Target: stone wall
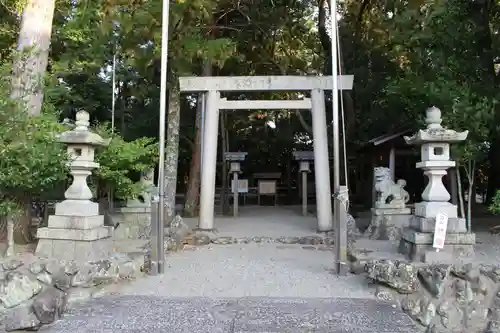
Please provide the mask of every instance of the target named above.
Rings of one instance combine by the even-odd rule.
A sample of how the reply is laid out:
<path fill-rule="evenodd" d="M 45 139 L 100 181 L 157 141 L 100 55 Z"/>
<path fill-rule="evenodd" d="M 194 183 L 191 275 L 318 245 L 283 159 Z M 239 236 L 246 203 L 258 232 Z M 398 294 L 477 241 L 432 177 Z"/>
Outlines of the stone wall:
<path fill-rule="evenodd" d="M 377 260 L 363 264 L 364 271 L 370 281 L 376 285 L 376 295 L 380 300 L 393 301 L 421 326 L 426 333 L 500 333 L 500 267 L 495 266 L 470 264 L 448 265 L 443 264 L 427 266 L 410 263 L 387 260 Z"/>
<path fill-rule="evenodd" d="M 117 253 L 110 256 L 109 259 L 86 263 L 78 265 L 72 261 L 66 262 L 51 260 L 38 260 L 28 264 L 16 259 L 11 259 L 3 262 L 0 266 L 0 331 L 29 330 L 38 330 L 42 325 L 49 324 L 58 319 L 65 310 L 68 304 L 78 301 L 82 301 L 97 295 L 105 290 L 105 285 L 135 278 L 142 275 L 141 271 L 144 260 L 144 254 L 130 255 Z"/>

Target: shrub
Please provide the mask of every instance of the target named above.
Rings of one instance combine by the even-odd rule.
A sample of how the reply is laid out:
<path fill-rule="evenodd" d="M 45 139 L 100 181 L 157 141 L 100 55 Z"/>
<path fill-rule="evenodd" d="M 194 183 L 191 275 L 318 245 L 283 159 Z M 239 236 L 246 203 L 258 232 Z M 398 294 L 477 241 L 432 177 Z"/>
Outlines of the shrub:
<path fill-rule="evenodd" d="M 489 207 L 488 208 L 491 213 L 496 214 L 500 214 L 500 190 L 498 191 L 497 191 L 495 195 L 492 199 L 492 201 Z"/>
<path fill-rule="evenodd" d="M 36 117 L 29 116 L 15 101 L 11 100 L 4 80 L 0 80 L 0 121 L 0 216 L 6 217 L 16 215 L 22 212 L 27 212 L 27 204 L 31 205 L 31 198 L 40 195 L 53 188 L 58 183 L 67 178 L 67 164 L 68 158 L 65 148 L 57 142 L 56 135 L 64 130 L 64 126 L 57 121 L 57 115 L 53 112 L 45 112 L 41 115 Z"/>
<path fill-rule="evenodd" d="M 143 189 L 142 186 L 133 180 L 133 174 L 149 171 L 157 162 L 158 158 L 158 151 L 157 146 L 152 138 L 139 138 L 133 141 L 127 142 L 118 134 L 112 134 L 110 126 L 106 123 L 95 127 L 94 131 L 104 137 L 112 137 L 109 146 L 101 148 L 97 151 L 96 159 L 100 164 L 100 168 L 95 172 L 101 193 L 107 193 L 108 190 L 113 189 L 116 198 L 124 200 L 137 197 Z"/>

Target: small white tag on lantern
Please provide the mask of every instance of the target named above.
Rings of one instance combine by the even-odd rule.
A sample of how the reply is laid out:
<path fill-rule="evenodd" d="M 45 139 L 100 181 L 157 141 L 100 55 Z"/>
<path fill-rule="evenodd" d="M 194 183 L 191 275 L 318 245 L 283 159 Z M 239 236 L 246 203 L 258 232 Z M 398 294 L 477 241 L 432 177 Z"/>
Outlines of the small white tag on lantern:
<path fill-rule="evenodd" d="M 444 214 L 440 213 L 439 212 L 436 216 L 435 225 L 434 237 L 433 242 L 433 247 L 436 248 L 436 252 L 437 251 L 444 248 L 444 246 L 446 235 L 448 219 L 448 216 Z"/>

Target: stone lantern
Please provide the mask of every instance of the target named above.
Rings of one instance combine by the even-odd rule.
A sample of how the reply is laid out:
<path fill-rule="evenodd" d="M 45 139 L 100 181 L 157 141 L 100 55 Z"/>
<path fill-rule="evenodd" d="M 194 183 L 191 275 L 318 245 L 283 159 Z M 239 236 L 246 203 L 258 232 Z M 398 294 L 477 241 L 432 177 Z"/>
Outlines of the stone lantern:
<path fill-rule="evenodd" d="M 248 153 L 246 152 L 227 152 L 224 157 L 226 161 L 230 162 L 230 171 L 233 175 L 232 185 L 231 188 L 233 192 L 233 216 L 238 216 L 239 196 L 239 175 L 241 172 L 241 162 L 244 161 Z"/>
<path fill-rule="evenodd" d="M 404 230 L 400 246 L 400 251 L 415 259 L 427 261 L 427 257 L 436 257 L 435 251 L 432 247 L 436 216 L 439 213 L 445 214 L 448 218 L 447 232 L 441 259 L 448 255 L 449 259 L 452 255 L 461 256 L 473 254 L 473 246 L 475 242 L 475 235 L 467 232 L 465 219 L 458 217 L 457 206 L 449 202 L 451 197 L 442 181 L 442 177 L 447 174 L 447 169 L 455 166 L 455 162 L 450 159 L 450 143 L 460 142 L 466 140 L 469 131 L 459 132 L 444 128 L 441 124 L 441 111 L 434 106 L 426 110 L 426 120 L 427 128 L 419 131 L 411 137 L 403 137 L 408 145 L 421 145 L 421 162 L 416 163 L 416 167 L 423 170 L 428 179 L 428 183 L 422 194 L 423 201 L 415 204 L 415 210 L 409 227 Z"/>
<path fill-rule="evenodd" d="M 99 168 L 99 164 L 93 160 L 96 147 L 109 145 L 110 140 L 89 131 L 89 114 L 85 111 L 79 111 L 76 115 L 75 129 L 59 134 L 58 141 L 67 145 L 67 152 L 70 157 L 69 168 L 73 179 L 71 184 L 64 194 L 65 200 L 55 205 L 55 215 L 49 216 L 48 227 L 38 229 L 37 235 L 39 242 L 36 251 L 37 256 L 52 257 L 68 260 L 84 261 L 98 259 L 102 256 L 102 252 L 106 250 L 102 240 L 111 236 L 113 227 L 104 226 L 104 216 L 99 214 L 99 207 L 98 203 L 91 201 L 93 195 L 87 183 L 87 177 L 91 175 L 93 169 Z"/>
<path fill-rule="evenodd" d="M 310 168 L 310 164 L 314 159 L 314 152 L 310 151 L 294 151 L 293 155 L 296 161 L 299 161 L 299 171 L 301 175 L 301 185 L 302 193 L 301 191 L 302 203 L 302 215 L 307 217 L 308 213 L 308 207 L 307 209 L 308 203 L 308 175 L 311 171 Z"/>

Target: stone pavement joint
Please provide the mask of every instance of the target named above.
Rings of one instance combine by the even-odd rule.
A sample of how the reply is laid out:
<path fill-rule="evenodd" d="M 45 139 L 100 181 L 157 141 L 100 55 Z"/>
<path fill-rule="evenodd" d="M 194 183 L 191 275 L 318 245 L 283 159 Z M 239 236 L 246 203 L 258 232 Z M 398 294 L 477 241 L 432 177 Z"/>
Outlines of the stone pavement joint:
<path fill-rule="evenodd" d="M 416 333 L 420 331 L 408 316 L 390 303 L 366 299 L 334 298 L 330 299 L 272 298 L 234 298 L 220 299 L 198 298 L 165 298 L 149 296 L 115 296 L 106 298 L 95 299 L 70 310 L 64 318 L 53 325 L 40 330 L 46 333 L 84 333 L 101 332 L 146 333 L 160 332 L 171 333 L 244 332 L 280 332 L 297 333 L 301 332 L 356 333 Z"/>

